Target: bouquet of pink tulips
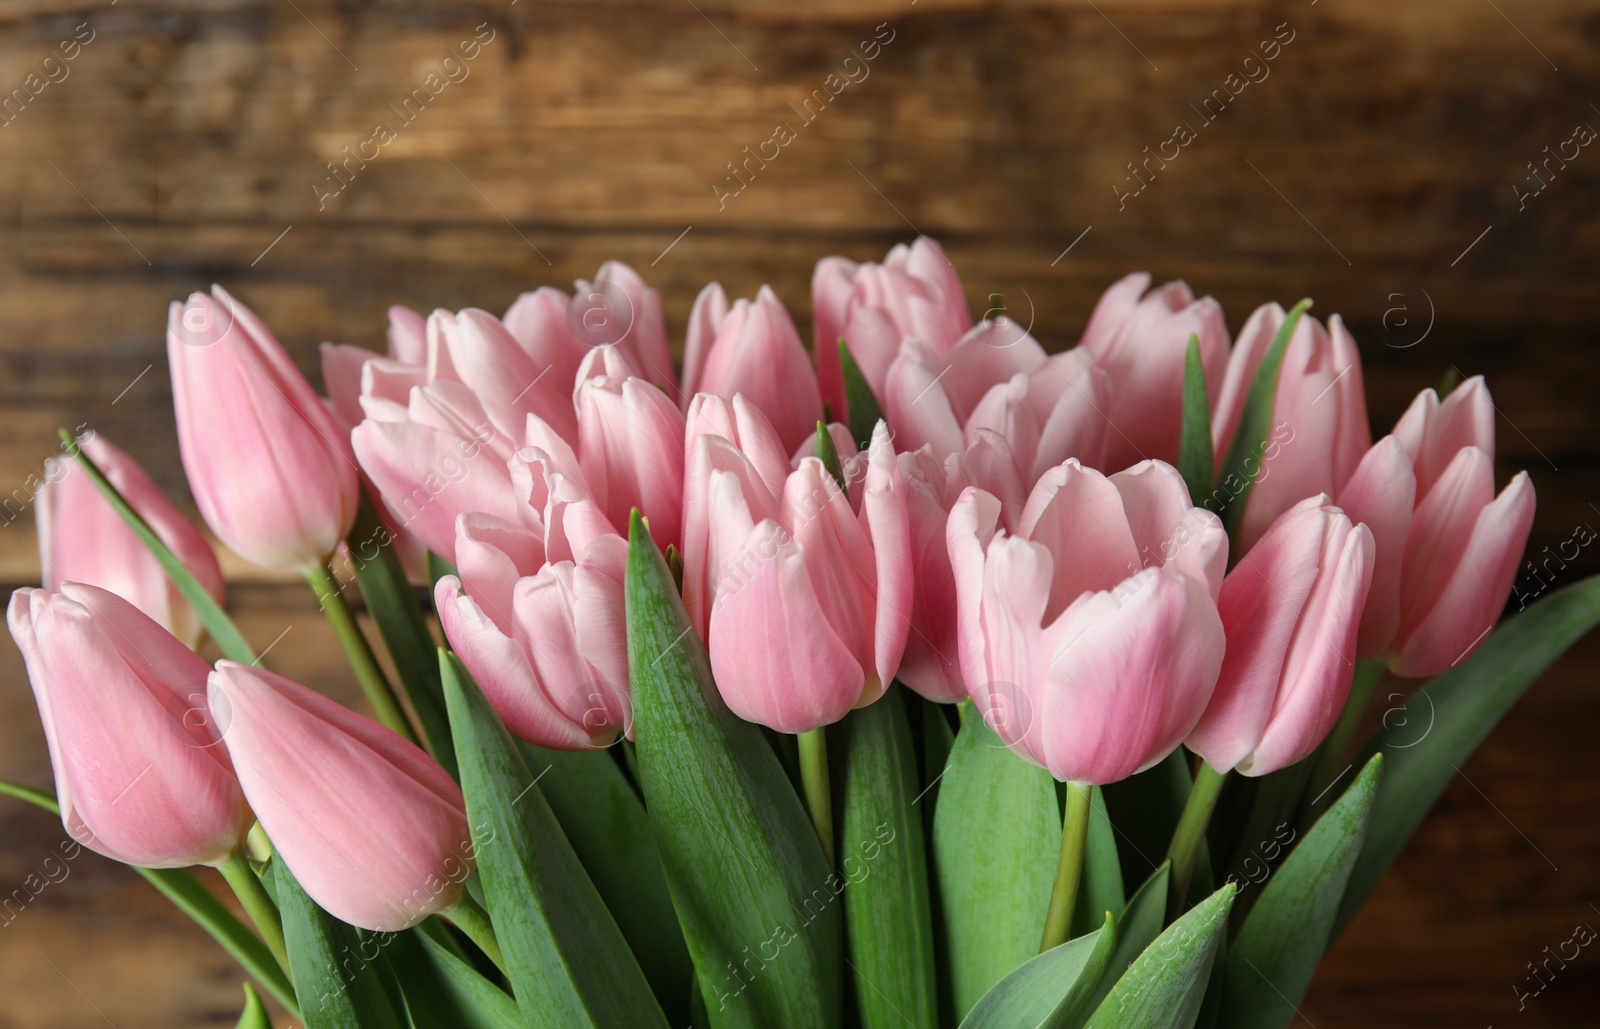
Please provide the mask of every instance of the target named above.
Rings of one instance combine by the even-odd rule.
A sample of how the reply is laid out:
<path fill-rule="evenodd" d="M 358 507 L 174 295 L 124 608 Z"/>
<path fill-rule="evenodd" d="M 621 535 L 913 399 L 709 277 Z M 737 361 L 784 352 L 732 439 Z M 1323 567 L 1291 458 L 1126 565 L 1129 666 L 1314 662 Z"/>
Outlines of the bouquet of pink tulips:
<path fill-rule="evenodd" d="M 182 458 L 199 511 L 217 538 L 247 560 L 307 576 L 371 708 L 355 712 L 270 670 L 228 617 L 213 549 L 129 457 L 101 438 L 65 434 L 38 505 L 44 588 L 18 590 L 8 608 L 51 750 L 55 793 L 7 783 L 1 789 L 57 811 L 77 845 L 134 866 L 212 934 L 260 988 L 311 1029 L 578 1027 L 1270 1029 L 1288 1026 L 1325 950 L 1369 894 L 1454 771 L 1540 672 L 1600 618 L 1600 580 L 1552 592 L 1496 630 L 1535 512 L 1527 474 L 1495 491 L 1493 404 L 1480 378 L 1420 394 L 1389 435 L 1372 442 L 1357 347 L 1342 322 L 1267 303 L 1231 338 L 1218 303 L 1134 274 L 1110 286 L 1073 349 L 1053 355 L 1010 320 L 972 322 L 957 275 L 936 243 L 922 238 L 875 264 L 825 258 L 813 275 L 814 355 L 771 289 L 733 302 L 713 283 L 695 300 L 678 369 L 655 290 L 615 262 L 571 296 L 550 287 L 521 295 L 506 313 L 390 310 L 387 354 L 324 343 L 321 398 L 258 317 L 219 288 L 171 305 L 168 347 Z M 217 867 L 241 905 L 225 905 L 184 868 Z M 271 1025 L 254 986 L 240 1026 Z"/>

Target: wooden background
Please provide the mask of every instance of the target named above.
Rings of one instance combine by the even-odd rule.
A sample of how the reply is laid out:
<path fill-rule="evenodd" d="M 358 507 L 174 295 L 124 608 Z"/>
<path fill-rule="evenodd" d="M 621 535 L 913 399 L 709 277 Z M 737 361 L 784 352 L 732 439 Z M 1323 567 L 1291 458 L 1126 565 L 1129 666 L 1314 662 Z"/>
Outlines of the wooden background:
<path fill-rule="evenodd" d="M 1600 523 L 1595 367 L 1600 155 L 1586 150 L 1520 201 L 1513 189 L 1581 123 L 1600 125 L 1600 9 L 1573 0 L 12 0 L 0 8 L 0 92 L 63 74 L 45 59 L 61 40 L 89 35 L 64 77 L 50 83 L 0 125 L 0 582 L 37 582 L 28 477 L 52 449 L 56 426 L 90 424 L 144 461 L 173 495 L 182 496 L 161 336 L 168 302 L 213 280 L 258 310 L 310 372 L 322 339 L 380 345 L 386 307 L 505 307 L 520 290 L 588 275 L 613 256 L 633 264 L 664 292 L 674 338 L 701 284 L 719 278 L 736 296 L 767 282 L 789 303 L 809 338 L 808 284 L 817 257 L 874 257 L 919 231 L 938 237 L 962 273 L 974 313 L 1002 305 L 1052 348 L 1072 345 L 1099 291 L 1118 275 L 1144 267 L 1223 301 L 1235 331 L 1256 303 L 1312 295 L 1321 314 L 1342 311 L 1362 344 L 1373 418 L 1380 434 L 1418 390 L 1451 368 L 1488 375 L 1499 408 L 1502 476 L 1525 466 L 1540 492 L 1531 552 Z M 1302 1010 L 1314 1028 L 1597 1025 L 1600 955 L 1588 950 L 1520 1006 L 1514 988 L 1581 923 L 1600 925 L 1600 644 L 1564 658 L 1452 783 L 1437 813 L 1334 952 Z M 0 933 L 0 1029 L 111 1024 L 118 1029 L 233 1025 L 240 979 L 224 956 L 129 872 L 87 853 Z M 234 562 L 231 605 L 259 647 L 290 628 L 268 663 L 340 697 L 354 697 L 304 589 Z M 314 186 L 476 29 L 488 42 L 454 82 L 320 210 Z M 8 645 L 0 681 L 0 775 L 44 783 L 49 771 L 33 703 Z M 0 802 L 0 893 L 20 885 L 63 835 L 41 814 Z M 1293 39 L 1246 90 L 1204 127 L 1191 106 L 1221 86 L 1280 24 Z M 796 107 L 885 22 L 894 37 L 850 86 L 807 126 Z M 721 211 L 710 186 L 785 121 L 798 137 Z M 1128 189 L 1127 165 L 1190 122 L 1199 137 L 1120 211 L 1112 185 Z M 1600 569 L 1600 553 L 1551 570 L 1558 585 Z"/>

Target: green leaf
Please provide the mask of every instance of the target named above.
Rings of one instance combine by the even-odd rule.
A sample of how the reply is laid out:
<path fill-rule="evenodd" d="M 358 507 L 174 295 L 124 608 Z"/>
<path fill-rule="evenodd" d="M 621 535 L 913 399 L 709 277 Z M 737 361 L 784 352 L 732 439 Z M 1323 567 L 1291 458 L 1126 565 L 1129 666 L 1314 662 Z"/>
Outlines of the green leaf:
<path fill-rule="evenodd" d="M 842 490 L 848 489 L 841 461 L 836 447 L 826 424 L 820 421 L 816 424 L 815 451 L 818 458 Z"/>
<path fill-rule="evenodd" d="M 840 894 L 845 882 L 826 865 L 816 833 L 773 752 L 757 727 L 732 715 L 715 690 L 704 645 L 694 631 L 658 550 L 636 512 L 630 523 L 630 549 L 626 581 L 629 664 L 636 744 L 644 795 L 674 903 L 692 955 L 713 1027 L 783 1027 L 830 1029 L 839 1025 L 842 969 Z"/>
<path fill-rule="evenodd" d="M 1087 1024 L 1088 1029 L 1191 1029 L 1198 1015 L 1211 967 L 1223 945 L 1228 913 L 1236 890 L 1229 883 L 1184 915 L 1152 942 L 1123 974 Z"/>
<path fill-rule="evenodd" d="M 477 845 L 478 869 L 507 972 L 524 1018 L 532 1023 L 571 1026 L 667 1026 L 666 1020 L 627 944 L 565 836 L 514 741 L 456 656 L 440 651 L 441 674 L 460 767 L 469 823 L 486 838 Z"/>
<path fill-rule="evenodd" d="M 420 603 L 393 547 L 393 538 L 366 491 L 362 489 L 357 519 L 347 542 L 363 598 L 393 662 L 408 701 L 415 712 L 427 751 L 455 778 L 459 775 L 443 696 L 435 644 Z"/>
<path fill-rule="evenodd" d="M 446 946 L 447 930 L 436 921 L 430 920 L 401 934 L 381 934 L 374 939 L 387 942 L 383 949 L 401 991 L 413 1029 L 433 1029 L 447 1026 L 451 1029 L 522 1029 L 527 1025 L 513 998 Z"/>
<path fill-rule="evenodd" d="M 1121 912 L 1127 900 L 1125 892 L 1115 831 L 1110 820 L 1101 786 L 1094 786 L 1091 791 L 1091 804 L 1079 896 L 1074 912 L 1072 935 L 1079 936 L 1095 930 L 1106 915 Z"/>
<path fill-rule="evenodd" d="M 1236 541 L 1250 494 L 1274 429 L 1272 422 L 1276 388 L 1283 359 L 1290 339 L 1300 319 L 1313 302 L 1304 298 L 1288 312 L 1279 331 L 1257 369 L 1246 397 L 1217 489 L 1204 505 L 1222 515 L 1230 540 Z M 1214 499 L 1219 507 L 1211 506 Z"/>
<path fill-rule="evenodd" d="M 252 985 L 247 982 L 243 986 L 245 997 L 245 1006 L 236 1025 L 236 1029 L 273 1029 L 271 1021 L 259 996 Z"/>
<path fill-rule="evenodd" d="M 849 422 L 852 436 L 860 448 L 864 448 L 869 444 L 877 422 L 882 419 L 882 408 L 864 374 L 855 360 L 843 336 L 837 340 L 845 386 L 846 400 L 849 410 Z"/>
<path fill-rule="evenodd" d="M 132 507 L 89 456 L 80 448 L 71 433 L 63 428 L 59 432 L 66 453 L 76 458 L 82 469 L 152 554 L 195 612 L 208 633 L 228 659 L 248 664 L 256 663 L 256 654 L 218 603 L 195 578 L 181 561 Z"/>
<path fill-rule="evenodd" d="M 961 1029 L 1075 1029 L 1089 1013 L 1094 988 L 1107 971 L 1116 943 L 1115 917 L 1107 913 L 1102 927 L 1044 952 L 1023 964 L 985 994 L 961 1024 Z"/>
<path fill-rule="evenodd" d="M 643 803 L 609 750 L 557 751 L 519 743 L 528 765 L 574 850 L 632 950 L 670 1021 L 677 1023 L 687 1011 L 693 968 L 673 907 L 655 841 Z"/>
<path fill-rule="evenodd" d="M 1364 748 L 1361 757 L 1383 750 L 1387 764 L 1374 803 L 1366 841 L 1351 877 L 1338 915 L 1335 937 L 1355 914 L 1458 769 L 1499 720 L 1545 669 L 1600 621 L 1600 575 L 1558 590 L 1503 623 L 1471 658 L 1436 678 L 1405 704 L 1408 716 L 1378 728 Z"/>
<path fill-rule="evenodd" d="M 1115 945 L 1107 963 L 1105 973 L 1092 986 L 1083 1011 L 1090 1012 L 1096 1010 L 1122 976 L 1139 956 L 1163 930 L 1170 886 L 1170 862 L 1164 861 L 1139 888 L 1118 917 Z"/>
<path fill-rule="evenodd" d="M 864 1029 L 933 1029 L 937 1024 L 933 936 L 925 842 L 921 814 L 913 805 L 919 793 L 915 754 L 903 706 L 903 688 L 893 684 L 877 702 L 852 712 L 839 726 L 838 780 L 841 796 L 839 854 L 847 884 L 843 895 L 849 958 L 855 981 L 857 1006 Z"/>
<path fill-rule="evenodd" d="M 961 1019 L 1000 980 L 1037 954 L 1044 929 L 1062 829 L 1062 819 L 1054 781 L 1049 773 L 1012 753 L 968 700 L 942 781 L 934 819 L 935 870 L 942 907 L 949 972 L 946 984 L 956 1017 Z"/>
<path fill-rule="evenodd" d="M 1211 493 L 1215 463 L 1212 444 L 1210 406 L 1197 334 L 1190 334 L 1186 361 L 1178 468 L 1188 487 L 1192 504 L 1200 505 Z"/>
<path fill-rule="evenodd" d="M 244 970 L 253 976 L 282 1004 L 293 1013 L 298 1013 L 294 990 L 287 976 L 263 941 L 237 918 L 190 873 L 182 869 L 149 869 L 133 866 L 135 870 L 213 937 Z M 59 816 L 59 806 L 54 795 L 26 785 L 0 780 L 0 792 L 23 800 Z"/>
<path fill-rule="evenodd" d="M 366 959 L 357 930 L 325 912 L 308 896 L 286 865 L 280 863 L 275 870 L 276 895 L 283 919 L 285 942 L 307 1029 L 404 1029 L 405 1024 L 390 1002 L 377 961 Z"/>
<path fill-rule="evenodd" d="M 1227 955 L 1221 1024 L 1233 1029 L 1284 1029 L 1296 1018 L 1299 1002 L 1309 985 L 1331 935 L 1340 900 L 1362 845 L 1383 762 L 1382 754 L 1375 754 L 1351 787 L 1298 844 L 1268 880 Z"/>

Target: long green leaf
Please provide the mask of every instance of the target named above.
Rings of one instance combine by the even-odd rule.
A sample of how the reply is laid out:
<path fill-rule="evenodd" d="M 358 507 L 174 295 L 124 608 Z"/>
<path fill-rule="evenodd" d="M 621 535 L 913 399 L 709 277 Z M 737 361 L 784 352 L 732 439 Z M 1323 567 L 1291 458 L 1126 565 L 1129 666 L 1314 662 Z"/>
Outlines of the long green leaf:
<path fill-rule="evenodd" d="M 1215 461 L 1213 453 L 1211 430 L 1211 414 L 1206 382 L 1197 335 L 1191 333 L 1186 359 L 1178 469 L 1187 484 L 1192 504 L 1200 505 L 1211 495 Z"/>
<path fill-rule="evenodd" d="M 468 818 L 476 833 L 493 832 L 477 849 L 478 871 L 518 1005 L 529 1023 L 571 1026 L 667 1026 L 666 1020 L 624 939 L 565 836 L 514 741 L 456 656 L 440 651 L 441 673 L 460 768 Z"/>
<path fill-rule="evenodd" d="M 513 998 L 439 941 L 446 930 L 435 923 L 426 922 L 412 930 L 388 937 L 384 952 L 395 975 L 413 1029 L 433 1029 L 447 1026 L 451 1029 L 522 1029 L 526 1024 Z"/>
<path fill-rule="evenodd" d="M 236 1025 L 236 1029 L 273 1029 L 271 1021 L 261 1000 L 252 985 L 247 982 L 243 986 L 245 997 L 245 1006 Z"/>
<path fill-rule="evenodd" d="M 378 963 L 384 961 L 381 952 L 369 961 L 356 929 L 326 913 L 308 896 L 285 864 L 275 868 L 275 893 L 283 919 L 285 942 L 307 1029 L 405 1029 L 406 1024 L 391 1003 Z"/>
<path fill-rule="evenodd" d="M 712 680 L 706 650 L 692 627 L 666 566 L 637 513 L 630 521 L 630 548 L 626 581 L 629 664 L 637 752 L 644 795 L 674 903 L 693 958 L 712 1024 L 717 1029 L 739 1026 L 832 1029 L 840 1024 L 842 879 L 826 865 L 816 834 L 774 753 L 756 727 L 735 717 L 722 701 Z"/>
<path fill-rule="evenodd" d="M 1164 860 L 1135 893 L 1117 919 L 1117 930 L 1114 948 L 1108 960 L 1105 972 L 1090 990 L 1084 1009 L 1086 1013 L 1096 1010 L 1111 990 L 1139 956 L 1163 931 L 1170 887 L 1170 863 Z"/>
<path fill-rule="evenodd" d="M 881 406 L 864 374 L 855 360 L 842 335 L 838 341 L 838 346 L 843 374 L 851 434 L 858 446 L 863 448 L 867 446 L 877 423 L 883 417 Z"/>
<path fill-rule="evenodd" d="M 1229 910 L 1236 890 L 1229 883 L 1177 920 L 1146 949 L 1118 981 L 1087 1024 L 1088 1029 L 1191 1029 L 1198 1015 L 1211 969 L 1223 945 Z"/>
<path fill-rule="evenodd" d="M 1096 786 L 1091 789 L 1091 803 L 1079 897 L 1074 909 L 1073 936 L 1082 935 L 1095 930 L 1108 913 L 1114 914 L 1122 910 L 1127 901 L 1122 873 L 1118 846 L 1101 787 Z"/>
<path fill-rule="evenodd" d="M 670 1021 L 679 1023 L 687 1012 L 693 968 L 669 894 L 659 854 L 642 800 L 608 750 L 556 751 L 522 743 L 523 754 L 555 816 L 638 961 Z"/>
<path fill-rule="evenodd" d="M 1268 880 L 1227 955 L 1220 1022 L 1232 1029 L 1285 1029 L 1296 1017 L 1299 1003 L 1311 981 L 1333 929 L 1333 923 L 1351 871 L 1360 852 L 1383 763 L 1382 754 L 1374 754 L 1351 787 L 1298 844 Z"/>
<path fill-rule="evenodd" d="M 1204 505 L 1222 515 L 1230 540 L 1237 541 L 1248 499 L 1262 466 L 1262 458 L 1273 432 L 1272 420 L 1276 388 L 1284 355 L 1299 320 L 1312 303 L 1310 299 L 1303 299 L 1288 312 L 1274 340 L 1257 369 L 1247 394 L 1217 489 Z M 1213 508 L 1210 500 L 1217 500 L 1219 505 Z"/>
<path fill-rule="evenodd" d="M 961 1029 L 1073 1029 L 1093 1009 L 1088 1007 L 1095 986 L 1106 973 L 1116 942 L 1115 917 L 1107 913 L 1102 927 L 1044 952 L 1019 967 L 987 992 L 961 1024 Z"/>
<path fill-rule="evenodd" d="M 248 664 L 257 661 L 254 651 L 222 608 L 121 494 L 89 456 L 80 448 L 71 433 L 64 428 L 59 431 L 66 452 L 77 459 L 82 469 L 157 560 L 200 619 L 206 630 L 228 659 Z"/>
<path fill-rule="evenodd" d="M 1049 773 L 1012 753 L 969 702 L 942 778 L 934 822 L 935 871 L 941 900 L 949 971 L 946 984 L 956 1017 L 963 1018 L 991 987 L 1039 952 L 1063 827 L 1055 784 Z"/>
<path fill-rule="evenodd" d="M 1411 717 L 1379 728 L 1364 747 L 1362 757 L 1383 750 L 1388 764 L 1375 799 L 1368 834 L 1340 907 L 1335 936 L 1355 914 L 1458 769 L 1499 720 L 1545 669 L 1600 621 L 1600 575 L 1558 590 L 1502 624 L 1472 657 L 1432 681 L 1406 704 Z M 1428 728 L 1419 728 L 1422 718 L 1431 718 Z"/>
<path fill-rule="evenodd" d="M 135 866 L 136 871 L 213 937 L 236 962 L 292 1013 L 298 1012 L 295 992 L 286 974 L 263 941 L 237 918 L 188 871 L 181 869 L 148 869 Z M 0 792 L 26 801 L 59 816 L 59 805 L 52 794 L 21 784 L 0 780 Z"/>
<path fill-rule="evenodd" d="M 398 673 L 401 685 L 418 720 L 425 747 L 453 777 L 459 775 L 443 696 L 435 645 L 421 606 L 396 553 L 391 536 L 370 497 L 363 488 L 357 518 L 347 543 L 363 598 Z"/>
<path fill-rule="evenodd" d="M 838 782 L 841 795 L 839 854 L 847 885 L 843 894 L 849 957 L 856 987 L 857 1006 L 864 1029 L 933 1029 L 937 1024 L 933 935 L 923 821 L 914 805 L 919 791 L 914 750 L 903 706 L 902 687 L 893 684 L 879 701 L 851 713 L 840 725 Z"/>

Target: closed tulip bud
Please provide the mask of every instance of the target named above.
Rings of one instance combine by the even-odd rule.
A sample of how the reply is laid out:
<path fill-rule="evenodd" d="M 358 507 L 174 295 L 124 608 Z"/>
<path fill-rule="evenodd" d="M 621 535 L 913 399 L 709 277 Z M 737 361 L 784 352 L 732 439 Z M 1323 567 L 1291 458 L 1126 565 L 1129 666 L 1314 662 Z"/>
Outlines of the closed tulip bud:
<path fill-rule="evenodd" d="M 618 261 L 606 261 L 593 282 L 577 280 L 569 316 L 580 339 L 589 347 L 613 347 L 622 352 L 639 377 L 662 388 L 676 400 L 678 396 L 678 384 L 672 361 L 659 292 L 648 285 L 630 266 Z"/>
<path fill-rule="evenodd" d="M 1218 604 L 1228 643 L 1213 699 L 1186 744 L 1215 768 L 1257 777 L 1284 768 L 1310 755 L 1333 727 L 1348 695 L 1355 667 L 1357 626 L 1371 580 L 1374 551 L 1372 534 L 1329 503 L 1326 495 L 1306 499 L 1280 516 L 1224 580 Z"/>
<path fill-rule="evenodd" d="M 216 286 L 211 297 L 196 292 L 184 306 L 173 302 L 169 313 L 168 346 L 180 449 L 189 484 L 204 519 L 223 542 L 247 559 L 263 566 L 307 571 L 324 563 L 351 528 L 358 504 L 358 474 L 345 432 L 258 317 Z"/>
<path fill-rule="evenodd" d="M 1284 353 L 1273 401 L 1271 440 L 1260 453 L 1250 455 L 1258 464 L 1242 524 L 1239 546 L 1247 550 L 1281 514 L 1305 499 L 1319 494 L 1338 495 L 1371 445 L 1359 352 L 1338 314 L 1326 326 L 1307 316 L 1300 317 Z M 1285 320 L 1285 311 L 1274 302 L 1258 308 L 1244 326 L 1230 358 L 1213 419 L 1213 447 L 1220 463 L 1232 445 L 1247 395 L 1259 367 Z"/>
<path fill-rule="evenodd" d="M 1496 497 L 1493 468 L 1493 404 L 1481 377 L 1461 383 L 1442 403 L 1431 389 L 1421 393 L 1391 435 L 1372 447 L 1340 495 L 1339 503 L 1352 517 L 1370 526 L 1376 542 L 1376 562 L 1371 592 L 1361 624 L 1358 646 L 1361 657 L 1383 657 L 1395 674 L 1421 679 L 1459 665 L 1482 642 L 1504 608 L 1530 530 L 1535 508 L 1534 488 L 1526 473 L 1519 473 Z"/>
<path fill-rule="evenodd" d="M 1152 276 L 1142 272 L 1128 275 L 1111 286 L 1100 299 L 1083 334 L 1082 343 L 1111 378 L 1112 400 L 1106 412 L 1112 427 L 1107 436 L 1106 468 L 1121 468 L 1145 458 L 1174 462 L 1178 454 L 1187 350 L 1190 335 L 1197 335 L 1209 396 L 1218 397 L 1228 359 L 1229 338 L 1220 305 L 1210 297 L 1196 300 L 1186 283 L 1174 281 L 1146 294 Z"/>
<path fill-rule="evenodd" d="M 485 311 L 469 308 L 455 315 L 455 331 L 444 334 L 449 343 L 450 362 L 456 379 L 470 389 L 500 436 L 513 440 L 521 439 L 528 416 L 538 416 L 568 440 L 576 436 L 576 417 L 571 398 L 573 382 L 553 374 L 554 365 L 541 366 L 499 320 Z M 449 317 L 443 312 L 436 312 L 435 318 Z"/>
<path fill-rule="evenodd" d="M 843 336 L 875 395 L 882 396 L 888 368 L 907 336 L 922 340 L 938 360 L 946 357 L 972 323 L 958 275 L 937 242 L 921 236 L 909 246 L 897 244 L 882 263 L 858 263 L 838 256 L 819 260 L 812 277 L 812 291 L 817 367 L 824 398 L 837 419 L 849 417 L 837 341 Z"/>
<path fill-rule="evenodd" d="M 339 920 L 376 932 L 398 932 L 458 903 L 474 864 L 474 850 L 460 789 L 445 770 L 418 747 L 392 731 L 283 676 L 252 666 L 221 660 L 209 678 L 207 695 L 211 713 L 231 755 L 243 790 L 275 850 L 312 899 Z"/>
<path fill-rule="evenodd" d="M 192 648 L 204 636 L 201 621 L 154 556 L 73 460 L 54 457 L 46 462 L 45 484 L 38 494 L 38 531 L 44 589 L 54 593 L 68 581 L 104 588 L 129 602 Z M 222 572 L 210 543 L 174 506 L 133 459 L 96 434 L 80 440 L 78 444 L 208 593 L 220 603 L 225 590 Z"/>
<path fill-rule="evenodd" d="M 608 745 L 629 728 L 628 669 L 623 585 L 628 547 L 577 482 L 554 471 L 548 458 L 538 454 L 521 466 L 544 503 L 530 525 L 513 525 L 487 515 L 462 515 L 455 549 L 460 575 L 441 578 L 435 589 L 436 606 L 447 638 L 512 732 L 541 746 L 572 751 Z"/>
<path fill-rule="evenodd" d="M 966 422 L 964 439 L 970 446 L 980 429 L 990 429 L 1005 437 L 1014 453 L 1022 479 L 1029 488 L 1048 470 L 1073 457 L 1086 467 L 1099 467 L 1105 449 L 1108 424 L 1103 412 L 1110 398 L 1110 379 L 1082 347 L 1054 355 L 1027 374 L 1019 373 L 1008 382 L 990 388 Z"/>
<path fill-rule="evenodd" d="M 642 378 L 615 374 L 620 368 L 581 378 L 575 395 L 579 419 L 578 454 L 582 475 L 598 506 L 614 524 L 626 524 L 631 510 L 637 507 L 647 520 L 653 539 L 663 549 L 670 544 L 681 547 L 685 416 L 663 391 Z M 586 370 L 596 367 L 593 358 L 585 363 Z"/>
<path fill-rule="evenodd" d="M 712 282 L 699 294 L 691 313 L 685 352 L 684 397 L 703 391 L 730 398 L 741 393 L 767 414 L 786 450 L 792 452 L 813 431 L 823 412 L 817 377 L 792 319 L 770 287 L 763 286 L 754 301 L 739 299 L 730 307 L 721 285 Z"/>
<path fill-rule="evenodd" d="M 539 368 L 548 370 L 547 375 L 557 387 L 570 387 L 575 380 L 579 366 L 591 348 L 577 338 L 568 315 L 575 301 L 557 288 L 541 287 L 536 290 L 521 294 L 505 313 L 502 323 Z"/>
<path fill-rule="evenodd" d="M 713 674 L 724 700 L 736 714 L 782 732 L 797 733 L 829 724 L 880 696 L 899 668 L 910 622 L 912 565 L 905 491 L 886 426 L 879 424 L 868 452 L 858 511 L 818 458 L 804 458 L 775 492 L 731 442 L 719 437 L 700 436 L 697 468 L 708 472 L 703 526 L 691 521 L 686 530 L 686 590 L 691 569 L 704 570 L 702 604 L 709 607 L 708 647 Z"/>
<path fill-rule="evenodd" d="M 965 490 L 948 517 L 947 540 L 955 579 L 960 660 L 967 687 L 984 718 L 1013 750 L 1063 781 L 1100 784 L 1117 781 L 1161 761 L 1192 731 L 1210 700 L 1224 654 L 1224 632 L 1215 604 L 1227 559 L 1227 537 L 1216 515 L 1190 506 L 1185 484 L 1173 467 L 1148 461 L 1108 477 L 1070 461 L 1047 473 L 1034 488 L 1013 536 L 1000 529 L 1000 502 L 976 487 Z"/>
<path fill-rule="evenodd" d="M 97 852 L 127 864 L 161 868 L 223 863 L 241 844 L 250 821 L 241 788 L 205 709 L 206 662 L 126 601 L 97 587 L 66 582 L 58 593 L 26 588 L 14 593 L 7 613 L 10 630 L 23 655 L 46 735 L 63 823 L 75 840 Z"/>

